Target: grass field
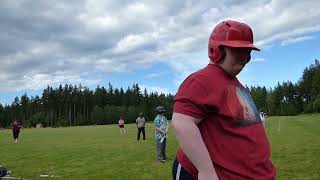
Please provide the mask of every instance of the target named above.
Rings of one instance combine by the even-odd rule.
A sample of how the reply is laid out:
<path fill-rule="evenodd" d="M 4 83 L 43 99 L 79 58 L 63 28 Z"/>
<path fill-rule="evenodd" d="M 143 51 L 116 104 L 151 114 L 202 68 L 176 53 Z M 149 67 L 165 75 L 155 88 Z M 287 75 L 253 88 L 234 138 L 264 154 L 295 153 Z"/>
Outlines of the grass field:
<path fill-rule="evenodd" d="M 154 131 L 153 124 L 147 124 L 146 132 L 147 136 L 146 142 L 136 142 L 136 125 L 126 125 L 127 134 L 120 135 L 118 126 L 114 125 L 104 126 L 94 126 L 63 128 L 27 129 L 22 129 L 19 143 L 13 143 L 11 131 L 5 130 L 0 130 L 0 164 L 2 164 L 12 171 L 13 175 L 23 177 L 27 179 L 45 179 L 38 176 L 42 174 L 52 174 L 60 177 L 50 179 L 83 180 L 114 180 L 118 179 L 141 180 L 164 180 L 171 179 L 171 167 L 175 152 L 178 146 L 171 128 L 169 134 L 167 148 L 167 153 L 172 159 L 164 164 L 158 164 L 155 160 L 155 152 Z M 296 179 L 301 179 L 320 180 L 320 115 L 303 115 L 305 116 L 285 117 L 268 117 L 266 130 L 271 144 L 272 152 L 272 160 L 277 168 L 277 179 L 289 180 Z"/>

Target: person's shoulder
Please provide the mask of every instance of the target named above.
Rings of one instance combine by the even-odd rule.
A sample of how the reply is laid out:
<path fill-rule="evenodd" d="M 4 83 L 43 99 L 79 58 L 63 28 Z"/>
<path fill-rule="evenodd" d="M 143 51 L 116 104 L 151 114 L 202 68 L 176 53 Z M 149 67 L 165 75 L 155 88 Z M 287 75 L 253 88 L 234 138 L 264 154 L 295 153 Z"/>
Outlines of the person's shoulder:
<path fill-rule="evenodd" d="M 184 80 L 180 86 L 176 95 L 176 96 L 188 94 L 192 94 L 193 97 L 195 95 L 193 94 L 206 95 L 212 93 L 216 90 L 214 89 L 221 88 L 219 87 L 223 85 L 226 83 L 218 83 L 222 80 L 217 80 L 217 77 L 210 72 L 212 68 L 214 69 L 215 67 L 208 67 L 209 65 L 204 68 L 199 70 L 200 71 L 195 72 L 190 75 Z"/>
<path fill-rule="evenodd" d="M 195 80 L 205 80 L 209 78 L 210 78 L 210 68 L 208 68 L 208 66 L 205 67 L 189 75 L 189 76 L 185 79 L 190 81 Z"/>
<path fill-rule="evenodd" d="M 189 90 L 195 88 L 199 90 L 199 88 L 203 89 L 205 87 L 205 83 L 207 80 L 207 78 L 203 75 L 202 75 L 200 71 L 197 71 L 197 72 L 190 74 L 181 84 L 179 88 L 179 91 L 184 90 Z"/>
<path fill-rule="evenodd" d="M 208 64 L 208 65 L 201 69 L 196 72 L 194 72 L 201 76 L 208 78 L 214 78 L 218 76 L 218 77 L 221 76 L 225 76 L 226 74 L 224 70 L 219 65 L 215 64 Z"/>
<path fill-rule="evenodd" d="M 154 119 L 154 123 L 157 124 L 159 123 L 159 119 L 157 117 Z"/>
<path fill-rule="evenodd" d="M 218 82 L 224 79 L 228 79 L 225 72 L 219 65 L 213 64 L 208 64 L 208 65 L 194 73 L 190 75 L 190 79 L 195 79 L 199 82 L 205 83 L 205 85 L 208 85 L 208 81 L 212 82 L 215 81 L 215 82 L 218 81 Z"/>
<path fill-rule="evenodd" d="M 155 118 L 155 122 L 157 120 L 160 120 L 160 116 L 158 114 Z"/>

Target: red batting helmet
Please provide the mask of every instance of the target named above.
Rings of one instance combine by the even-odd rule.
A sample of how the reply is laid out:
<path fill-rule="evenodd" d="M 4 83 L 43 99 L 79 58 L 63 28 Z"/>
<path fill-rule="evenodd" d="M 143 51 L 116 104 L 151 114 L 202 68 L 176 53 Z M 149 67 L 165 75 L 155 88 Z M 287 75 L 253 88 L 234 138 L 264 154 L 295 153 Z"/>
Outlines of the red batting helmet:
<path fill-rule="evenodd" d="M 220 23 L 214 28 L 210 36 L 208 46 L 208 55 L 210 59 L 214 62 L 216 62 L 220 60 L 221 56 L 221 52 L 219 48 L 221 46 L 235 47 L 242 48 L 248 48 L 259 51 L 261 50 L 259 49 L 253 45 L 253 34 L 251 28 L 246 24 L 240 22 L 228 20 Z"/>

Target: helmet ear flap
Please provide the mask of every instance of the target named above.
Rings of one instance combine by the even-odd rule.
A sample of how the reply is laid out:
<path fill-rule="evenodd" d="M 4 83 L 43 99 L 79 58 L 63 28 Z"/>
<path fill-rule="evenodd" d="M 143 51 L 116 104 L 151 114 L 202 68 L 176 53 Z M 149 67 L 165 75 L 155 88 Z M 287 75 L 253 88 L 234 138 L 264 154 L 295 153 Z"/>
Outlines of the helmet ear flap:
<path fill-rule="evenodd" d="M 225 58 L 222 56 L 226 56 L 224 55 L 226 54 L 221 52 L 221 48 L 219 47 L 215 48 L 210 48 L 209 50 L 211 55 L 210 58 L 214 63 L 217 63 L 221 58 Z"/>

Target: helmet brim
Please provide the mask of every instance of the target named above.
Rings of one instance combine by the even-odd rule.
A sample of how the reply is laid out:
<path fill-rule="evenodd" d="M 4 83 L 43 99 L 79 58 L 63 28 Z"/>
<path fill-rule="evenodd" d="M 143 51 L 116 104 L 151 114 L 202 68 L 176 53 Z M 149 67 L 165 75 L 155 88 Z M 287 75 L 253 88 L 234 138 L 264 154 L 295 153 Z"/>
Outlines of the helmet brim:
<path fill-rule="evenodd" d="M 225 46 L 239 48 L 248 48 L 253 50 L 260 51 L 260 49 L 255 46 L 250 42 L 238 41 L 229 41 L 227 42 L 219 42 L 215 43 L 223 46 Z"/>

